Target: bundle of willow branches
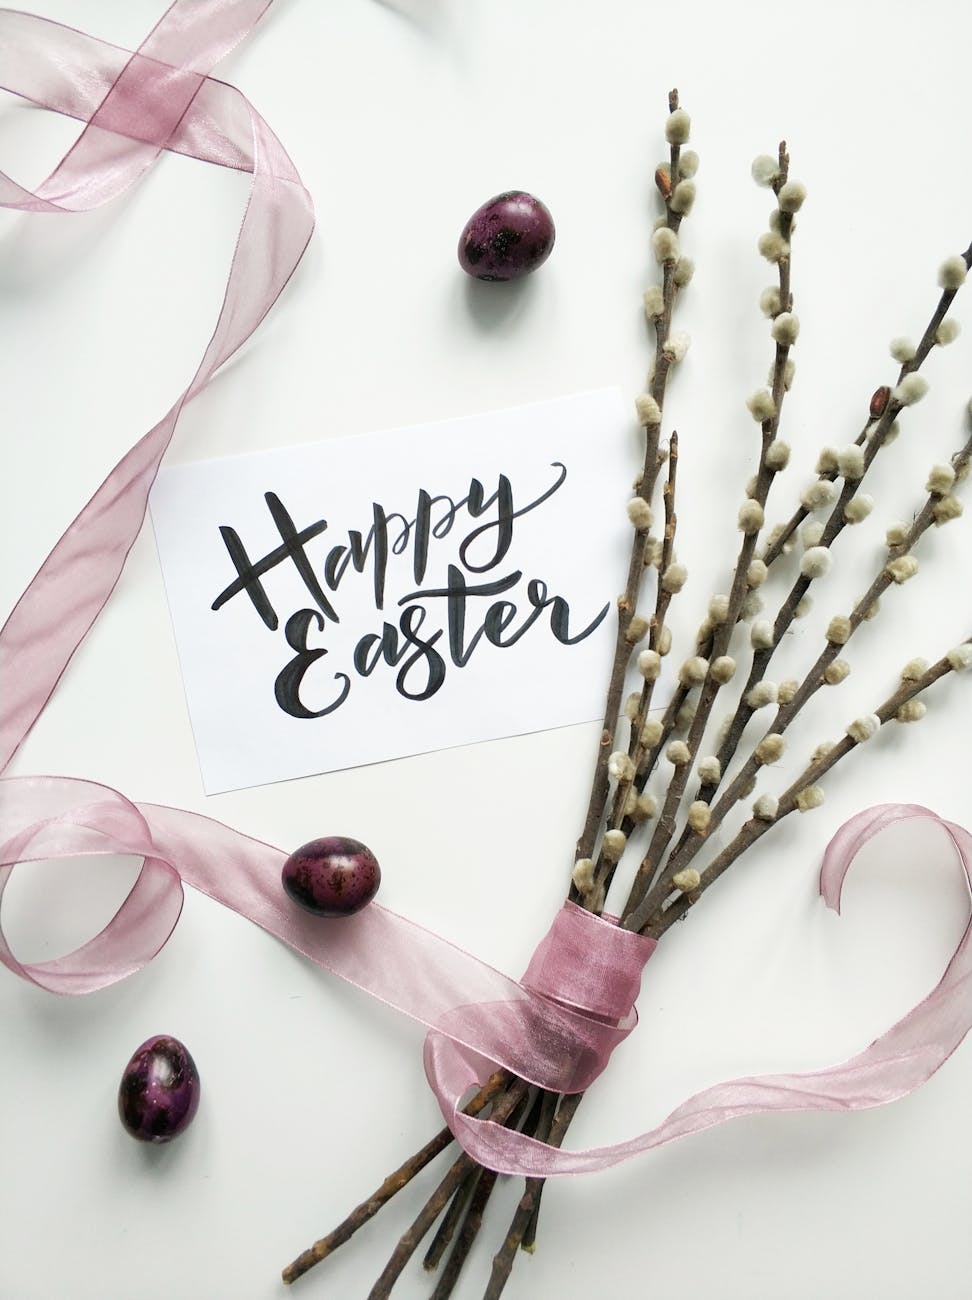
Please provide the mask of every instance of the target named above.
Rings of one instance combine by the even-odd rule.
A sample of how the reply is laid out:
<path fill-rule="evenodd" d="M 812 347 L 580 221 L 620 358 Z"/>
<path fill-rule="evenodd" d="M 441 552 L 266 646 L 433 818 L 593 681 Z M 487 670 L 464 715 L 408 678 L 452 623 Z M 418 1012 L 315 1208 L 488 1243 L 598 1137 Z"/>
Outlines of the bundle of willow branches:
<path fill-rule="evenodd" d="M 864 399 L 865 418 L 853 443 L 821 449 L 815 475 L 782 525 L 764 529 L 766 505 L 791 452 L 778 431 L 795 370 L 791 352 L 800 332 L 791 283 L 794 218 L 806 198 L 804 186 L 790 178 L 787 148 L 754 161 L 753 176 L 776 196 L 769 228 L 759 239 L 759 252 L 776 268 L 776 282 L 759 300 L 770 327 L 773 352 L 768 383 L 746 403 L 759 431 L 758 465 L 738 512 L 739 547 L 726 592 L 712 597 L 688 655 L 678 664 L 668 702 L 656 707 L 664 660 L 673 648 L 668 609 L 686 584 L 687 572 L 675 555 L 678 435 L 661 440 L 669 376 L 685 354 L 688 338 L 672 327 L 679 296 L 692 279 L 693 265 L 680 248 L 680 227 L 693 206 L 698 157 L 688 148 L 690 120 L 672 91 L 665 132 L 670 154 L 654 175 L 664 208 L 651 238 L 662 281 L 645 292 L 645 308 L 656 342 L 647 388 L 635 403 L 644 433 L 644 464 L 627 509 L 633 533 L 626 585 L 619 599 L 616 643 L 590 798 L 572 869 L 569 899 L 599 916 L 625 850 L 641 853 L 630 890 L 619 912 L 622 927 L 658 939 L 693 907 L 709 887 L 758 840 L 795 811 L 808 812 L 823 803 L 820 779 L 889 724 L 918 722 L 925 711 L 922 694 L 941 677 L 972 667 L 972 636 L 931 663 L 915 659 L 904 665 L 899 682 L 870 712 L 851 720 L 837 743 L 819 745 L 792 783 L 779 795 L 756 790 L 762 772 L 782 757 L 788 729 L 819 691 L 838 686 L 850 673 L 844 650 L 888 590 L 913 579 L 919 567 L 913 551 L 924 533 L 957 518 L 963 508 L 954 491 L 969 473 L 972 435 L 949 458 L 932 466 L 909 525 L 893 524 L 857 603 L 830 620 L 817 656 L 801 678 L 773 681 L 767 675 L 790 625 L 808 609 L 812 585 L 827 572 L 840 535 L 869 516 L 874 501 L 862 490 L 871 467 L 928 387 L 920 369 L 932 350 L 954 340 L 959 327 L 947 314 L 972 262 L 972 248 L 943 262 L 939 272 L 940 295 L 919 343 L 891 342 L 898 375 Z M 439 1222 L 424 1260 L 429 1271 L 442 1265 L 432 1300 L 452 1294 L 498 1176 L 461 1152 L 396 1247 L 367 1300 L 384 1300 L 424 1237 Z M 546 1093 L 500 1070 L 466 1108 L 559 1148 L 583 1096 Z M 446 1128 L 395 1171 L 334 1230 L 298 1257 L 282 1274 L 291 1283 L 338 1248 L 454 1140 Z M 483 1300 L 495 1300 L 504 1290 L 518 1249 L 533 1250 L 544 1180 L 529 1179 L 494 1260 Z M 796 576 L 786 580 L 773 618 L 763 617 L 761 590 L 774 564 L 802 545 Z M 730 814 L 749 801 L 748 815 L 719 851 L 706 853 L 710 838 Z M 733 702 L 711 745 L 706 743 L 715 704 L 731 689 Z M 635 666 L 641 688 L 623 698 Z M 652 506 L 661 480 L 661 507 Z"/>

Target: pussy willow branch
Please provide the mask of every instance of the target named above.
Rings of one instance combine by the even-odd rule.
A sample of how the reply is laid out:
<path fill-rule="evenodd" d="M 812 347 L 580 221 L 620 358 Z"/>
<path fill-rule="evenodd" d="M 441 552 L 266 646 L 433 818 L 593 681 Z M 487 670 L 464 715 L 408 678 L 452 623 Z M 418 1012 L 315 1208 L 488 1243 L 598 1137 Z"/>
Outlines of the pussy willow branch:
<path fill-rule="evenodd" d="M 731 583 L 726 618 L 714 627 L 709 635 L 710 654 L 698 701 L 686 741 L 688 760 L 673 767 L 662 809 L 647 850 L 638 869 L 622 916 L 627 915 L 639 902 L 648 888 L 676 830 L 676 816 L 716 698 L 723 684 L 713 664 L 727 654 L 734 627 L 740 616 L 749 588 L 750 567 L 754 559 L 763 509 L 779 467 L 770 463 L 767 453 L 777 435 L 786 387 L 786 373 L 790 347 L 788 342 L 776 341 L 773 370 L 772 411 L 761 421 L 761 446 L 759 468 L 751 496 L 758 512 L 758 522 L 745 526 Z M 780 306 L 787 311 L 792 303 L 790 272 L 791 260 L 789 252 L 778 260 Z M 788 178 L 789 160 L 784 142 L 780 144 L 778 159 L 778 175 L 773 186 L 778 197 Z M 778 205 L 779 234 L 788 250 L 792 235 L 793 213 Z M 702 641 L 705 635 L 701 631 L 698 639 Z"/>
<path fill-rule="evenodd" d="M 816 692 L 827 685 L 826 671 L 837 659 L 860 626 L 867 620 L 869 612 L 895 582 L 893 560 L 910 553 L 921 536 L 939 521 L 939 510 L 943 493 L 930 490 L 927 497 L 901 541 L 890 547 L 890 562 L 883 563 L 864 594 L 855 605 L 847 619 L 847 627 L 826 642 L 824 648 L 790 699 L 780 705 L 773 722 L 762 738 L 784 734 Z M 717 830 L 733 807 L 748 796 L 762 765 L 756 746 L 713 807 L 710 822 L 704 835 L 688 831 L 668 859 L 663 872 L 632 915 L 632 923 L 639 928 L 656 913 L 672 890 L 672 877 L 692 863 L 704 846 L 707 836 Z M 966 476 L 972 456 L 972 436 L 951 461 L 958 481 Z"/>
<path fill-rule="evenodd" d="M 748 679 L 717 755 L 723 774 L 734 754 L 753 711 L 746 700 L 752 687 L 763 679 L 777 647 L 794 619 L 797 608 L 813 581 L 802 575 L 795 582 L 788 597 L 781 607 L 773 627 L 772 646 L 754 651 Z M 868 431 L 857 439 L 858 445 L 864 444 L 864 474 L 855 480 L 846 480 L 824 528 L 819 545 L 829 548 L 848 524 L 845 511 L 848 503 L 856 494 L 874 459 L 887 441 L 889 430 L 904 407 L 891 392 L 877 422 L 868 424 Z M 900 368 L 898 384 L 908 375 L 917 372 L 935 344 L 936 334 L 957 293 L 957 289 L 944 289 L 913 357 Z M 718 785 L 714 783 L 701 783 L 697 796 L 701 801 L 710 802 Z M 972 244 L 963 256 L 967 268 L 972 266 Z M 794 525 L 799 513 L 786 526 Z"/>
<path fill-rule="evenodd" d="M 900 366 L 897 384 L 908 374 L 918 371 L 935 345 L 937 330 L 945 318 L 957 293 L 958 289 L 945 289 L 942 294 L 916 349 L 914 358 Z M 787 543 L 811 512 L 801 505 L 784 525 L 778 527 L 763 556 L 765 562 L 769 565 L 781 554 Z M 855 445 L 863 445 L 873 424 L 873 420 L 869 420 L 855 440 Z M 837 470 L 831 470 L 821 474 L 819 479 L 833 482 L 837 476 Z M 967 268 L 972 269 L 972 243 L 963 255 Z"/>
<path fill-rule="evenodd" d="M 614 655 L 608 688 L 601 738 L 584 825 L 576 846 L 575 859 L 591 858 L 609 792 L 608 764 L 618 723 L 626 669 L 634 647 L 627 635 L 636 610 L 645 564 L 647 532 L 635 528 L 625 589 L 618 602 L 618 625 Z M 663 315 L 655 323 L 655 361 L 648 391 L 662 413 L 671 362 L 665 354 L 664 345 L 669 336 L 674 305 L 678 292 L 675 274 L 675 259 L 668 259 L 663 266 Z M 646 444 L 643 470 L 637 485 L 637 494 L 647 503 L 651 503 L 659 470 L 660 418 L 645 425 Z M 673 209 L 670 193 L 666 198 L 666 225 L 677 234 L 682 216 Z M 672 143 L 670 150 L 670 179 L 673 188 L 678 174 L 680 146 Z M 679 107 L 678 91 L 673 89 L 669 97 L 670 112 Z"/>
<path fill-rule="evenodd" d="M 865 743 L 846 734 L 833 747 L 813 760 L 780 797 L 776 816 L 772 821 L 753 818 L 747 821 L 734 838 L 705 869 L 698 887 L 689 895 L 678 895 L 666 909 L 656 912 L 650 920 L 640 927 L 642 933 L 659 938 L 697 902 L 699 897 L 741 856 L 761 837 L 797 809 L 800 794 L 822 778 L 850 753 Z M 874 711 L 882 727 L 896 718 L 900 709 L 955 669 L 947 653 L 914 680 L 906 680 Z M 971 637 L 964 644 L 972 644 Z M 633 928 L 629 920 L 626 928 Z"/>
<path fill-rule="evenodd" d="M 628 753 L 634 770 L 633 775 L 618 778 L 608 824 L 611 828 L 620 829 L 627 835 L 629 825 L 634 824 L 636 815 L 628 806 L 631 795 L 637 800 L 639 793 L 636 786 L 637 773 L 642 764 L 650 768 L 657 759 L 658 745 L 647 745 L 645 738 L 645 727 L 657 677 L 645 678 L 631 723 Z M 675 494 L 678 457 L 678 435 L 674 431 L 670 437 L 667 480 L 663 490 L 665 522 L 659 561 L 655 608 L 651 621 L 648 648 L 657 653 L 665 631 L 668 608 L 675 593 L 661 580 L 673 559 L 677 519 L 675 507 Z M 617 865 L 618 858 L 607 855 L 603 842 L 595 866 L 592 889 L 587 894 L 597 904 L 602 904 Z"/>

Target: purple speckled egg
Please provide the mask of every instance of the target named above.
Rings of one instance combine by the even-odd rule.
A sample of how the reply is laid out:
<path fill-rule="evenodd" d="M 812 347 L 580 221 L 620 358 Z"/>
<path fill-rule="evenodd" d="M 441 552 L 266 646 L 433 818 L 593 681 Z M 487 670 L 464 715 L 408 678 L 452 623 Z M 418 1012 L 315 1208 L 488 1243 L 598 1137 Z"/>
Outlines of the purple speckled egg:
<path fill-rule="evenodd" d="M 158 1035 L 144 1042 L 135 1052 L 124 1071 L 118 1093 L 118 1109 L 123 1126 L 134 1137 L 142 1141 L 160 1143 L 170 1141 L 186 1129 L 196 1114 L 200 1097 L 200 1081 L 198 1071 L 191 1055 L 180 1041 L 168 1035 Z"/>
<path fill-rule="evenodd" d="M 508 281 L 526 276 L 543 264 L 552 250 L 555 239 L 555 228 L 550 212 L 540 200 L 526 192 L 515 190 L 502 193 L 490 199 L 475 212 L 464 228 L 459 241 L 458 256 L 462 269 L 475 278 L 491 281 Z"/>
<path fill-rule="evenodd" d="M 348 916 L 360 910 L 373 899 L 380 885 L 381 875 L 379 864 L 371 851 L 361 842 L 348 837 L 332 836 L 313 840 L 297 850 L 286 860 L 282 872 L 283 887 L 290 898 L 302 907 L 318 916 L 333 918 Z"/>

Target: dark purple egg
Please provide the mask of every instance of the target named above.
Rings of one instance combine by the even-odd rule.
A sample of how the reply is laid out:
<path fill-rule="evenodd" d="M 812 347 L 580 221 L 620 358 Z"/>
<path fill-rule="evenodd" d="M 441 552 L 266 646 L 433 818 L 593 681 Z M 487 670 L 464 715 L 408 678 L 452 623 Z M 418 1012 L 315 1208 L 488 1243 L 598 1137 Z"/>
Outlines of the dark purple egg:
<path fill-rule="evenodd" d="M 181 1041 L 166 1035 L 159 1035 L 149 1039 L 138 1048 L 125 1068 L 118 1093 L 118 1109 L 123 1126 L 134 1137 L 142 1141 L 157 1143 L 166 1142 L 182 1133 L 196 1114 L 200 1097 L 200 1081 L 198 1071 L 191 1055 Z"/>
<path fill-rule="evenodd" d="M 373 899 L 380 885 L 381 875 L 379 864 L 370 850 L 362 843 L 352 838 L 333 836 L 316 839 L 302 846 L 287 858 L 282 871 L 283 888 L 292 900 L 315 915 L 332 918 L 348 916 L 360 910 Z"/>
<path fill-rule="evenodd" d="M 476 211 L 464 227 L 458 246 L 458 257 L 462 269 L 475 278 L 491 281 L 508 281 L 526 276 L 543 264 L 552 250 L 555 239 L 555 228 L 550 212 L 542 202 L 528 193 L 516 190 L 502 193 L 489 200 Z"/>

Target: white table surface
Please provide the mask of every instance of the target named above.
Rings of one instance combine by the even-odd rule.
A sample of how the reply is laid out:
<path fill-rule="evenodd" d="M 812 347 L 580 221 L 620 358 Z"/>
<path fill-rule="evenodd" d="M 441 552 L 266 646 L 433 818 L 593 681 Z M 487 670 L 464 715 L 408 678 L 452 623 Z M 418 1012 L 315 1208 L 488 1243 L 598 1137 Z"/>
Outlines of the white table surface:
<path fill-rule="evenodd" d="M 726 578 L 727 543 L 756 442 L 744 399 L 764 378 L 771 345 L 755 300 L 772 277 L 754 249 L 771 203 L 749 180 L 750 160 L 785 139 L 810 193 L 794 243 L 794 290 L 803 327 L 785 423 L 795 454 L 777 500 L 792 501 L 824 441 L 851 442 L 872 389 L 893 374 L 888 338 L 920 332 L 936 298 L 936 266 L 971 239 L 969 9 L 958 0 L 728 5 L 559 0 L 280 0 L 256 34 L 217 71 L 249 96 L 289 149 L 317 203 L 318 231 L 298 274 L 264 328 L 184 416 L 170 459 L 191 460 L 453 415 L 612 384 L 633 396 L 642 387 L 649 342 L 640 309 L 667 90 L 676 83 L 693 118 L 700 195 L 682 242 L 699 266 L 680 319 L 694 339 L 665 411 L 681 434 L 680 552 L 693 576 L 672 617 L 683 639 Z M 315 970 L 248 923 L 192 895 L 173 940 L 147 971 L 96 996 L 61 999 L 0 977 L 0 1296 L 5 1300 L 261 1300 L 283 1294 L 278 1270 L 440 1126 L 420 1069 L 421 1030 Z M 517 1260 L 508 1296 L 761 1300 L 961 1300 L 969 1289 L 970 1043 L 920 1093 L 883 1110 L 742 1120 L 605 1173 L 547 1188 L 536 1256 Z M 621 1139 L 651 1126 L 693 1090 L 739 1073 L 820 1066 L 857 1051 L 933 986 L 964 924 L 966 902 L 953 864 L 882 847 L 857 869 L 839 922 L 815 899 L 815 874 L 825 842 L 848 815 L 876 801 L 913 801 L 968 822 L 970 681 L 950 679 L 933 695 L 923 724 L 882 737 L 835 775 L 824 808 L 769 835 L 662 947 L 645 977 L 640 1025 L 582 1108 L 569 1140 L 576 1146 Z M 384 864 L 383 901 L 515 975 L 563 897 L 598 728 L 587 725 L 208 798 L 202 795 L 153 537 L 144 529 L 111 601 L 12 769 L 89 776 L 137 798 L 197 809 L 283 847 L 334 831 L 366 839 Z M 157 420 L 192 373 L 216 316 L 247 181 L 169 156 L 133 194 L 105 211 L 70 220 L 2 214 L 0 259 L 3 473 L 0 477 L 0 609 L 8 611 L 55 539 L 126 448 Z M 927 567 L 850 646 L 855 672 L 800 728 L 776 776 L 781 789 L 811 747 L 884 698 L 907 657 L 936 655 L 969 634 L 970 519 L 960 520 L 921 544 Z M 927 363 L 931 391 L 874 474 L 875 516 L 848 541 L 875 563 L 885 523 L 910 509 L 929 465 L 959 444 L 970 387 L 969 337 Z M 51 956 L 96 932 L 124 891 L 131 863 L 96 870 L 48 866 L 16 872 L 4 906 L 4 928 L 23 957 Z M 114 1108 L 119 1073 L 137 1043 L 164 1030 L 189 1044 L 205 1080 L 195 1125 L 171 1147 L 144 1150 L 122 1132 Z M 489 195 L 514 186 L 535 191 L 552 208 L 559 236 L 549 264 L 518 287 L 471 283 L 454 262 L 464 220 Z M 404 1195 L 299 1290 L 307 1296 L 363 1297 L 419 1200 Z M 0 108 L 0 166 L 29 185 L 51 169 L 76 127 L 6 100 Z M 37 11 L 134 47 L 160 15 L 159 0 L 43 0 Z M 788 638 L 788 662 L 806 664 L 829 617 L 862 590 L 846 545 L 810 617 Z M 517 1193 L 511 1181 L 498 1196 L 457 1297 L 477 1297 Z M 416 1261 L 397 1288 L 404 1300 L 432 1290 Z"/>

